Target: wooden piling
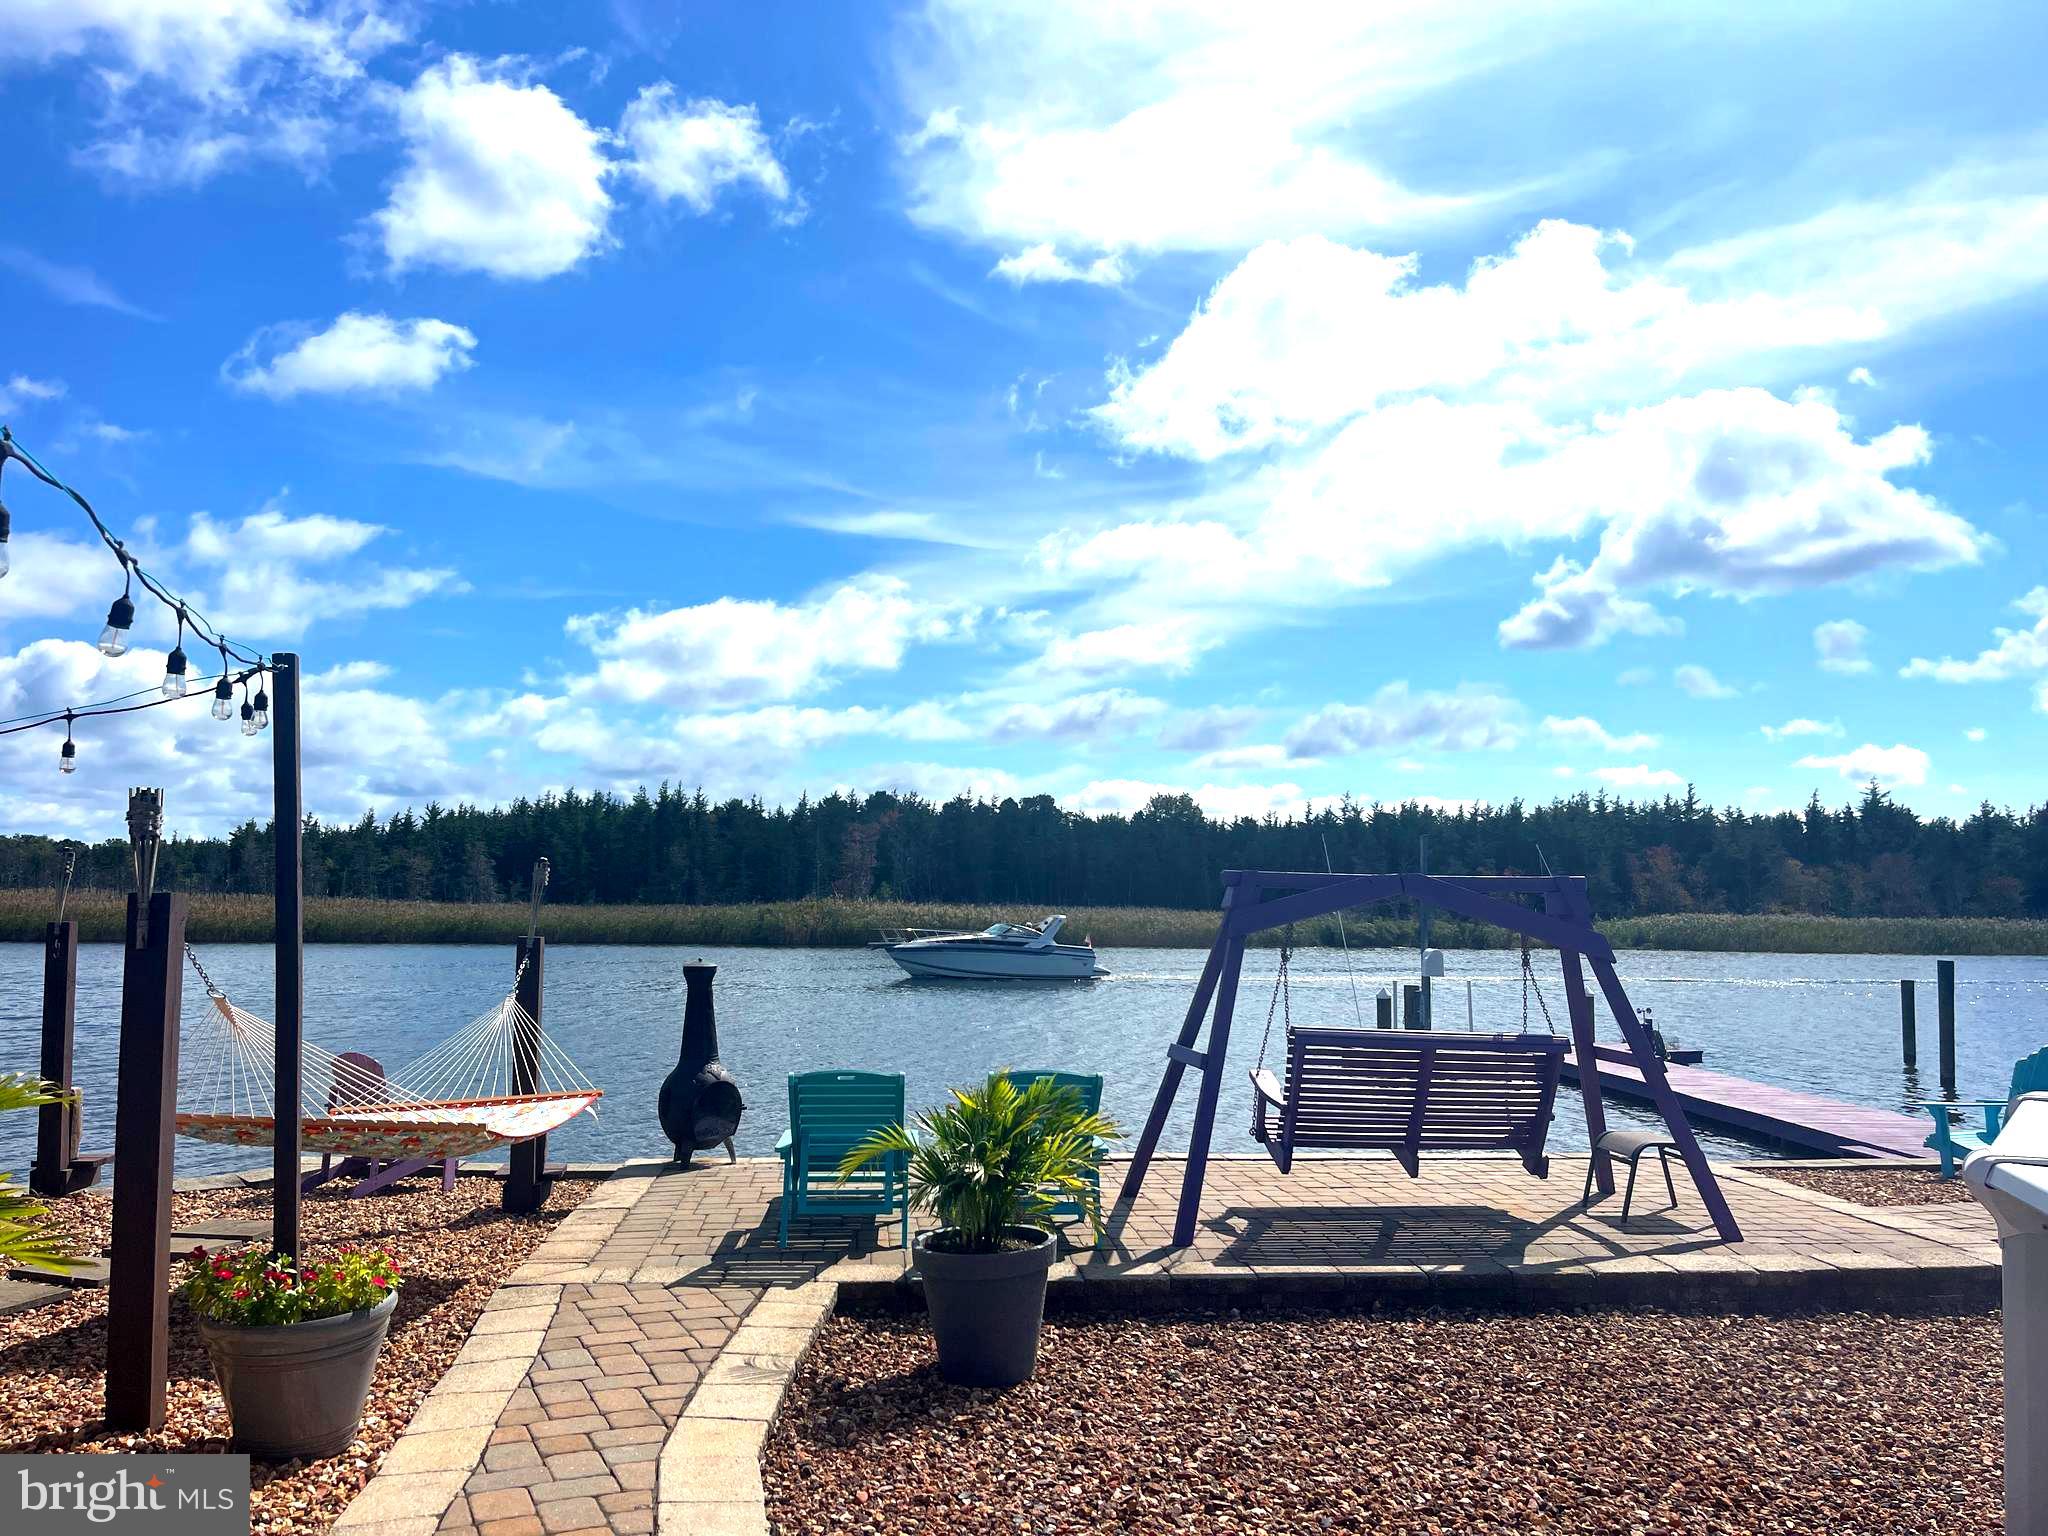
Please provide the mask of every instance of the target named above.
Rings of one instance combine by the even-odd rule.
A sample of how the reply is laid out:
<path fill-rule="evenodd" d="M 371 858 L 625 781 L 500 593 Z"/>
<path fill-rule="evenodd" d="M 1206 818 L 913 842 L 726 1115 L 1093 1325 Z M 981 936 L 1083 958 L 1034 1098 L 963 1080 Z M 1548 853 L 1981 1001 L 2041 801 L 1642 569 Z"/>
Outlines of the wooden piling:
<path fill-rule="evenodd" d="M 1952 1093 L 1956 1089 L 1955 991 L 1956 963 L 1952 959 L 1937 960 L 1938 1039 L 1940 1088 Z"/>
<path fill-rule="evenodd" d="M 1395 1027 L 1393 998 L 1387 989 L 1380 988 L 1376 998 L 1376 1028 L 1390 1030 Z"/>
<path fill-rule="evenodd" d="M 139 896 L 129 896 L 120 1019 L 107 1335 L 106 1421 L 119 1432 L 154 1432 L 165 1424 L 168 1353 L 169 1254 L 176 1095 L 186 903 L 181 894 L 157 893 L 149 899 L 146 915 Z"/>
<path fill-rule="evenodd" d="M 297 654 L 280 652 L 272 657 L 272 686 L 274 895 L 273 1249 L 296 1267 L 300 1260 L 302 1051 L 304 1004 L 303 879 L 303 814 L 301 765 L 300 664 Z"/>
<path fill-rule="evenodd" d="M 1422 989 L 1420 983 L 1403 983 L 1403 1009 L 1404 1027 L 1411 1029 L 1425 1029 L 1429 1026 L 1422 1007 Z"/>
<path fill-rule="evenodd" d="M 517 941 L 516 954 L 519 968 L 516 992 L 518 1003 L 532 1021 L 531 1027 L 523 1020 L 515 1024 L 513 1040 L 512 1091 L 516 1096 L 537 1092 L 539 1073 L 539 1035 L 543 1008 L 545 939 L 537 935 Z M 537 1210 L 547 1199 L 545 1135 L 515 1143 L 510 1150 L 510 1163 L 500 1205 L 508 1212 L 523 1213 Z"/>
<path fill-rule="evenodd" d="M 1908 1068 L 1917 1067 L 1916 983 L 1912 978 L 1900 980 L 1900 1001 L 1902 1065 Z"/>
<path fill-rule="evenodd" d="M 46 924 L 39 1075 L 62 1090 L 71 1089 L 75 1033 L 77 922 L 68 920 Z M 58 1197 L 74 1192 L 73 1165 L 79 1141 L 78 1106 L 74 1100 L 68 1099 L 39 1108 L 36 1151 L 29 1178 L 30 1189 L 39 1196 Z"/>

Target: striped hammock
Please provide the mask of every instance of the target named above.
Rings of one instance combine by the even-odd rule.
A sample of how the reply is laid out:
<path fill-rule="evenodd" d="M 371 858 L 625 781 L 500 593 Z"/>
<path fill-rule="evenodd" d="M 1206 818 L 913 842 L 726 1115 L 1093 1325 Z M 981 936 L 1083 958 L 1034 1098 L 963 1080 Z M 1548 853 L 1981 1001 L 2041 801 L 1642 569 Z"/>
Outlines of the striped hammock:
<path fill-rule="evenodd" d="M 516 990 L 392 1079 L 373 1059 L 353 1051 L 336 1055 L 310 1042 L 303 1043 L 301 1070 L 301 1143 L 305 1151 L 384 1160 L 460 1158 L 547 1134 L 594 1107 L 602 1095 L 517 1001 Z M 223 1145 L 270 1145 L 275 1127 L 274 1026 L 234 1005 L 193 960 L 220 1024 L 207 1034 L 185 1082 L 205 1097 L 206 1109 L 177 1112 L 176 1129 L 182 1136 Z M 525 1049 L 535 1065 L 529 1086 L 516 1077 L 517 1055 Z"/>

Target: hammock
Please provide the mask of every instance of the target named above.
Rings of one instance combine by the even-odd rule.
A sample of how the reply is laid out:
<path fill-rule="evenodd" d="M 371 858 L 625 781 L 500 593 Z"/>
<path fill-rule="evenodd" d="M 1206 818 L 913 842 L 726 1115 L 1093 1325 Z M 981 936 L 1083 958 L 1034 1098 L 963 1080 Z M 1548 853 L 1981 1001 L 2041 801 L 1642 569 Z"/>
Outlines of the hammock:
<path fill-rule="evenodd" d="M 370 1058 L 354 1051 L 336 1055 L 308 1041 L 301 1046 L 301 1143 L 306 1151 L 379 1160 L 459 1158 L 549 1133 L 594 1107 L 602 1095 L 518 1002 L 516 990 L 392 1079 Z M 176 1114 L 177 1133 L 198 1140 L 231 1145 L 269 1145 L 274 1134 L 274 1026 L 237 1006 L 213 983 L 188 947 L 188 954 L 221 1023 L 206 1038 L 188 1081 L 205 1092 L 207 1109 Z M 534 1072 L 530 1091 L 519 1091 L 514 1046 L 530 1046 Z"/>

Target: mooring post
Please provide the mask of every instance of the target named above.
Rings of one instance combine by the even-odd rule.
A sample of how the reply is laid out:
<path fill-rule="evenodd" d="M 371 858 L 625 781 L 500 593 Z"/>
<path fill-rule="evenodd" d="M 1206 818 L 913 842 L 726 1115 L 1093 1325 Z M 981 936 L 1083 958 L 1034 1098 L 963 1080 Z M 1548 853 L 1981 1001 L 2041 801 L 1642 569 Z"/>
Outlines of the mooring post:
<path fill-rule="evenodd" d="M 1412 1030 L 1429 1028 L 1429 1024 L 1422 1007 L 1422 989 L 1420 983 L 1403 983 L 1404 1028 Z"/>
<path fill-rule="evenodd" d="M 77 925 L 73 919 L 46 924 L 41 1025 L 40 1076 L 68 1093 L 71 1089 L 75 1030 Z M 30 1190 L 39 1195 L 55 1198 L 74 1192 L 74 1164 L 80 1133 L 78 1103 L 70 1097 L 41 1107 L 38 1114 L 37 1148 L 29 1179 Z"/>
<path fill-rule="evenodd" d="M 1388 990 L 1383 987 L 1378 992 L 1376 998 L 1376 1027 L 1383 1030 L 1390 1030 L 1394 1028 L 1393 1008 L 1393 999 Z"/>
<path fill-rule="evenodd" d="M 186 910 L 183 895 L 162 892 L 148 898 L 129 896 L 120 1017 L 107 1338 L 106 1417 L 110 1429 L 125 1432 L 155 1431 L 165 1423 L 168 1346 L 169 1250 L 181 986 Z"/>
<path fill-rule="evenodd" d="M 514 1021 L 512 1060 L 512 1091 L 516 1096 L 535 1093 L 539 1074 L 539 1033 L 542 1014 L 545 939 L 536 934 L 518 941 L 516 951 L 519 970 L 515 996 L 526 1017 Z M 546 1137 L 542 1135 L 515 1143 L 510 1150 L 510 1163 L 501 1203 L 505 1211 L 523 1214 L 538 1209 L 547 1198 L 546 1167 Z"/>
<path fill-rule="evenodd" d="M 296 653 L 276 653 L 272 659 L 271 684 L 274 691 L 271 727 L 273 738 L 274 948 L 273 1249 L 296 1267 L 300 1259 L 302 1050 L 304 1005 L 303 834 L 301 763 L 300 663 Z"/>
<path fill-rule="evenodd" d="M 1917 1067 L 1916 982 L 1908 977 L 1900 981 L 1900 1001 L 1902 1066 L 1909 1068 Z"/>
<path fill-rule="evenodd" d="M 1952 1092 L 1956 1089 L 1956 1020 L 1955 999 L 1956 961 L 1948 959 L 1937 960 L 1938 1040 L 1940 1086 L 1943 1091 Z"/>

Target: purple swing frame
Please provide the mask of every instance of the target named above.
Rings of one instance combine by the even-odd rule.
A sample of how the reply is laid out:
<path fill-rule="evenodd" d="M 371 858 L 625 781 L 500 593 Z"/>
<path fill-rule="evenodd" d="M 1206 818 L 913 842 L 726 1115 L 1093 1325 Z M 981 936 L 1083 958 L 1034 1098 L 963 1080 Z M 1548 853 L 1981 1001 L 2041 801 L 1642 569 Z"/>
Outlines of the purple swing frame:
<path fill-rule="evenodd" d="M 1581 1063 L 1594 1060 L 1593 1016 L 1583 971 L 1590 967 L 1627 1043 L 1631 1059 L 1681 1155 L 1720 1237 L 1731 1244 L 1743 1240 L 1739 1226 L 1672 1089 L 1661 1062 L 1615 971 L 1613 948 L 1594 926 L 1585 877 L 1366 875 L 1229 869 L 1225 874 L 1220 927 L 1176 1042 L 1168 1047 L 1165 1071 L 1121 1190 L 1118 1203 L 1132 1201 L 1141 1190 L 1186 1069 L 1202 1073 L 1172 1245 L 1187 1248 L 1194 1240 L 1246 942 L 1250 935 L 1356 906 L 1404 899 L 1503 928 L 1554 946 L 1559 952 L 1569 1011 L 1574 1054 Z M 1595 1072 L 1580 1073 L 1580 1088 L 1589 1134 L 1596 1145 L 1607 1126 Z M 1601 1196 L 1614 1194 L 1612 1159 L 1596 1151 L 1592 1169 Z M 1207 1049 L 1195 1048 L 1213 1001 Z M 1544 907 L 1538 912 L 1508 898 L 1538 896 Z"/>

